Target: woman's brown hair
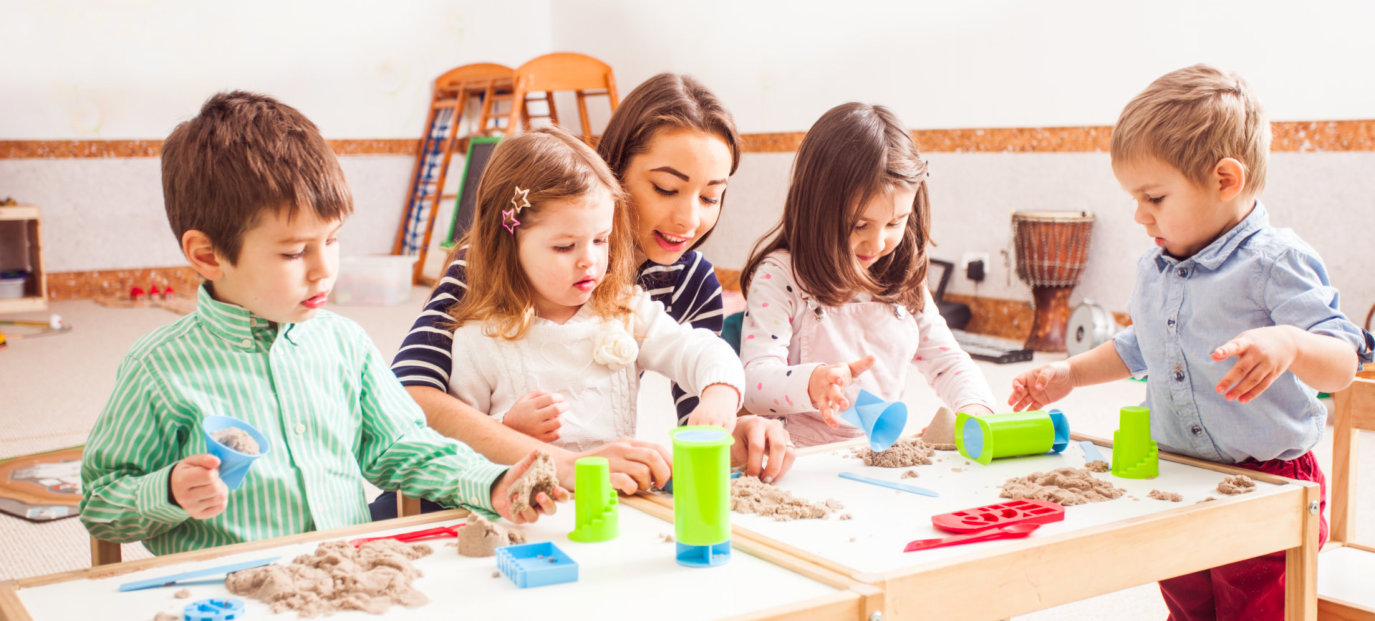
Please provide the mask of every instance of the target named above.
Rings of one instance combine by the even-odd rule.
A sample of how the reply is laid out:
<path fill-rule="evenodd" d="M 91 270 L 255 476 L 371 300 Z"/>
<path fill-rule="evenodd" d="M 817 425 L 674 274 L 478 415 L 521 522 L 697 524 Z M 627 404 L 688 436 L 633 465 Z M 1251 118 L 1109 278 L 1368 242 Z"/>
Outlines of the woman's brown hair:
<path fill-rule="evenodd" d="M 828 110 L 810 129 L 799 146 L 781 220 L 757 242 L 742 272 L 741 289 L 748 294 L 751 277 L 763 258 L 776 250 L 789 250 L 793 269 L 800 289 L 826 306 L 839 306 L 861 292 L 869 292 L 875 300 L 900 304 L 917 314 L 924 307 L 927 267 L 925 248 L 929 240 L 929 202 L 926 181 L 927 169 L 908 131 L 887 107 L 849 102 Z M 866 270 L 858 270 L 848 240 L 866 202 L 899 186 L 918 189 L 900 245 Z"/>
<path fill-rule="evenodd" d="M 647 151 L 654 136 L 662 129 L 692 129 L 718 137 L 726 143 L 731 153 L 731 176 L 735 173 L 740 160 L 741 140 L 732 117 L 713 93 L 693 78 L 680 74 L 662 73 L 650 78 L 635 88 L 618 106 L 597 146 L 597 151 L 618 180 L 622 180 L 631 158 Z M 711 235 L 709 231 L 697 239 L 690 249 L 699 247 Z M 721 205 L 724 209 L 725 196 L 723 192 Z"/>
<path fill-rule="evenodd" d="M 627 317 L 635 267 L 633 243 L 625 197 L 615 177 L 592 149 L 563 130 L 551 127 L 532 130 L 504 140 L 496 147 L 478 185 L 473 223 L 457 247 L 467 247 L 467 290 L 463 298 L 449 309 L 454 328 L 470 321 L 482 321 L 486 335 L 516 340 L 524 336 L 534 315 L 534 290 L 518 259 L 518 239 L 522 232 L 539 223 L 541 208 L 551 201 L 582 196 L 605 187 L 616 202 L 613 225 L 609 240 L 607 273 L 588 302 L 602 318 Z M 513 234 L 505 225 L 503 210 L 510 210 L 518 188 L 528 191 L 529 206 L 519 210 Z"/>

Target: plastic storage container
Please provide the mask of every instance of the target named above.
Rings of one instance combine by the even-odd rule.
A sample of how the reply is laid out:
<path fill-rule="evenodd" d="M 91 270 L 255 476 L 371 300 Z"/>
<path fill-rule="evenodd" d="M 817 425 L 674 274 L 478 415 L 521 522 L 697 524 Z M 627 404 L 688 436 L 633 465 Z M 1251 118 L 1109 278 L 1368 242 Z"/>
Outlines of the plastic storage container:
<path fill-rule="evenodd" d="M 340 304 L 389 306 L 407 303 L 410 298 L 415 257 L 400 255 L 365 255 L 342 257 L 340 264 L 339 275 L 331 296 L 331 301 Z"/>
<path fill-rule="evenodd" d="M 0 299 L 15 299 L 24 297 L 25 286 L 28 276 L 21 274 L 12 276 L 8 275 L 4 276 L 0 276 Z"/>

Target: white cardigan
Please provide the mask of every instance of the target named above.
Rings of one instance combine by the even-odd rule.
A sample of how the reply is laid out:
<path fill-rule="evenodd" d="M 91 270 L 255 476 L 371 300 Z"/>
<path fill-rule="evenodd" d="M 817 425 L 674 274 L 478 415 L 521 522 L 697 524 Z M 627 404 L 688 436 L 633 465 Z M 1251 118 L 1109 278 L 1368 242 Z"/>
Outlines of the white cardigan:
<path fill-rule="evenodd" d="M 574 451 L 587 450 L 623 437 L 635 436 L 637 395 L 641 370 L 652 370 L 670 378 L 690 394 L 697 395 L 710 384 L 728 384 L 744 395 L 744 371 L 731 346 L 710 331 L 679 324 L 665 312 L 662 305 L 636 286 L 630 305 L 633 311 L 633 340 L 639 351 L 626 351 L 629 340 L 622 337 L 620 357 L 608 340 L 618 333 L 628 337 L 621 322 L 603 320 L 586 304 L 563 325 L 536 317 L 525 336 L 515 341 L 484 335 L 482 322 L 470 321 L 454 331 L 453 360 L 449 382 L 449 393 L 500 420 L 518 399 L 536 390 L 561 394 L 570 408 L 561 416 L 560 439 L 553 444 Z M 604 363 L 594 360 L 594 352 L 601 344 Z M 663 416 L 676 417 L 675 412 L 665 411 Z"/>

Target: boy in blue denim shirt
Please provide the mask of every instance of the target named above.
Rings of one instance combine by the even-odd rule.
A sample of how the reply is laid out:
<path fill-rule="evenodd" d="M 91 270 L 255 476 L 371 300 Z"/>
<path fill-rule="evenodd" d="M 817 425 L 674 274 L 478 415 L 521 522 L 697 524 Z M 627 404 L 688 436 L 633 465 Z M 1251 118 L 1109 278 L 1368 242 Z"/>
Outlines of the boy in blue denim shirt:
<path fill-rule="evenodd" d="M 1151 410 L 1152 434 L 1164 450 L 1320 484 L 1325 505 L 1325 478 L 1310 450 L 1324 434 L 1326 411 L 1315 393 L 1346 388 L 1362 364 L 1372 362 L 1372 338 L 1338 311 L 1338 296 L 1317 253 L 1289 230 L 1270 228 L 1266 210 L 1256 199 L 1264 186 L 1270 139 L 1269 124 L 1255 96 L 1238 76 L 1200 64 L 1163 75 L 1126 105 L 1111 135 L 1111 155 L 1115 177 L 1136 202 L 1135 219 L 1158 246 L 1140 259 L 1129 307 L 1133 325 L 1093 350 L 1015 377 L 1009 404 L 1020 410 L 1040 407 L 1064 397 L 1075 387 L 1150 374 L 1146 404 Z M 1285 552 L 1280 552 L 1162 581 L 1160 586 L 1172 619 L 1281 619 L 1284 615 Z M 1327 521 L 1320 520 L 1320 542 L 1326 539 Z"/>

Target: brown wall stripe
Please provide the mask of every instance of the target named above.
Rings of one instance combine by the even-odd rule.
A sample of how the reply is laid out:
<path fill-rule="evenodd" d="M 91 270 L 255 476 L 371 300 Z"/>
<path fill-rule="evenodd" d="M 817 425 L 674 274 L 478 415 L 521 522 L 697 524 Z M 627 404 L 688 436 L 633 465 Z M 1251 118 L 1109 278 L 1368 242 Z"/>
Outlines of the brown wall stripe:
<path fill-rule="evenodd" d="M 951 129 L 914 130 L 912 134 L 923 152 L 1011 152 L 1020 153 L 1107 152 L 1111 127 L 1105 126 L 1086 126 L 1082 127 Z M 1289 122 L 1273 123 L 1273 152 L 1314 152 L 1375 151 L 1375 119 L 1346 121 Z M 0 159 L 61 159 L 158 157 L 162 140 L 0 140 Z M 414 155 L 419 151 L 420 139 L 342 139 L 328 141 L 339 155 Z M 792 153 L 798 148 L 805 132 L 750 133 L 742 135 L 744 151 L 748 153 Z M 461 141 L 457 151 L 466 151 Z"/>

